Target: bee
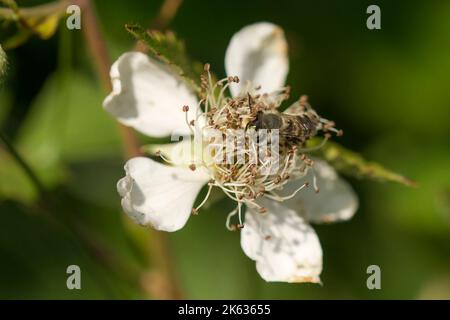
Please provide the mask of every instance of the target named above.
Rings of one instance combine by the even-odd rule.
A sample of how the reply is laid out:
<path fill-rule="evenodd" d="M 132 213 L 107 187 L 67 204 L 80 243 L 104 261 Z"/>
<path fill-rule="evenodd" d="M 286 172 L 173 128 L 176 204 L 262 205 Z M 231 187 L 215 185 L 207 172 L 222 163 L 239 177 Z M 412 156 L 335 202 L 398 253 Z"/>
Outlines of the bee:
<path fill-rule="evenodd" d="M 308 106 L 306 101 L 301 99 L 300 101 L 294 104 L 282 113 L 270 111 L 258 111 L 254 120 L 248 124 L 254 126 L 256 130 L 264 129 L 271 130 L 275 129 L 279 130 L 280 137 L 284 137 L 286 141 L 299 145 L 304 144 L 307 140 L 316 135 L 318 130 L 322 129 L 321 119 L 314 110 Z"/>

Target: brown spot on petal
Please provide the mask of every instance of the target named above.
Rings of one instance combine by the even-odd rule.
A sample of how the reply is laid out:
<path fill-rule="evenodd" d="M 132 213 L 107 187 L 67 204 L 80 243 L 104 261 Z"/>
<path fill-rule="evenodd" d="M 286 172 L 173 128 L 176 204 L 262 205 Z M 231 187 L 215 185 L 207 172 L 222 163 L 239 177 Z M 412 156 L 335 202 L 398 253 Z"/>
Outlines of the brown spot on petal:
<path fill-rule="evenodd" d="M 320 283 L 320 279 L 318 277 L 304 276 L 293 276 L 295 277 L 291 277 L 288 282 L 295 283 L 306 283 L 304 282 L 311 283 Z"/>

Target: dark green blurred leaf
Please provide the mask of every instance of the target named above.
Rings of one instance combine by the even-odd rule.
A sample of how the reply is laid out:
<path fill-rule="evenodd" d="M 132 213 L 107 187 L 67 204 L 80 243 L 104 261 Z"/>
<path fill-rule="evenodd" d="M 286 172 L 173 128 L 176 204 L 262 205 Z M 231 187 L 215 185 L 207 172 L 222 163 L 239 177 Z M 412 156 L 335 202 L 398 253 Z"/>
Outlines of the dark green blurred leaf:
<path fill-rule="evenodd" d="M 415 145 L 407 135 L 391 136 L 380 141 L 368 150 L 368 154 L 378 158 L 383 158 L 386 163 L 394 167 L 400 167 L 414 175 L 420 182 L 419 188 L 407 189 L 394 185 L 384 186 L 376 185 L 372 186 L 372 192 L 377 197 L 368 197 L 365 202 L 373 208 L 373 222 L 383 223 L 385 229 L 386 225 L 398 225 L 404 230 L 411 230 L 416 234 L 424 234 L 447 237 L 450 229 L 450 214 L 448 204 L 450 193 L 450 171 L 446 170 L 450 161 L 450 150 L 439 145 Z M 398 145 L 402 145 L 402 153 L 398 152 Z"/>
<path fill-rule="evenodd" d="M 115 266 L 108 268 L 103 264 L 99 263 L 98 258 L 106 252 L 100 250 L 95 257 L 89 252 L 77 236 L 63 227 L 39 216 L 40 212 L 27 212 L 25 208 L 11 202 L 2 202 L 0 208 L 2 215 L 2 222 L 0 226 L 0 255 L 3 263 L 0 264 L 0 299 L 75 299 L 88 298 L 93 299 L 136 298 L 142 296 L 137 287 L 126 281 L 126 277 L 114 271 Z M 121 221 L 119 214 L 94 206 L 88 206 L 60 193 L 67 206 L 79 213 L 75 218 L 85 229 L 89 228 L 91 232 L 95 232 L 94 239 L 106 240 L 109 248 L 114 248 L 114 254 L 120 256 L 121 262 L 128 264 L 134 262 L 120 225 Z M 67 273 L 66 267 L 73 264 L 80 266 L 82 274 L 82 290 L 68 290 L 66 286 Z M 57 217 L 68 214 L 69 209 L 64 212 L 54 212 Z"/>
<path fill-rule="evenodd" d="M 148 48 L 152 56 L 169 65 L 175 70 L 175 72 L 188 82 L 188 83 L 195 91 L 199 91 L 199 85 L 200 75 L 202 71 L 202 67 L 200 63 L 191 61 L 188 57 L 184 43 L 172 32 L 168 31 L 164 33 L 154 30 L 147 30 L 137 25 L 125 25 L 126 29 L 138 40 L 142 41 Z"/>
<path fill-rule="evenodd" d="M 367 179 L 379 181 L 395 182 L 403 184 L 407 186 L 415 186 L 416 183 L 412 180 L 397 173 L 385 168 L 380 164 L 366 160 L 361 155 L 342 146 L 335 142 L 328 141 L 323 147 L 312 153 L 325 160 L 337 170 L 343 174 L 361 179 Z M 312 139 L 309 143 L 310 147 L 318 145 L 320 143 L 320 139 Z"/>
<path fill-rule="evenodd" d="M 15 34 L 5 40 L 3 44 L 4 44 L 5 49 L 13 49 L 23 44 L 29 39 L 32 34 L 30 30 L 24 29 L 19 29 Z"/>

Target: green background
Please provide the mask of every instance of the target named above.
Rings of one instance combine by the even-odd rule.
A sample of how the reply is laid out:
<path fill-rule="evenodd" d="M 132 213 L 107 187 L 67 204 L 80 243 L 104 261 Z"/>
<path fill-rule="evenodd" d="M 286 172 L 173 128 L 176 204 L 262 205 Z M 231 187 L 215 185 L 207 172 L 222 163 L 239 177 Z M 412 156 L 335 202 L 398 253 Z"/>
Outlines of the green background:
<path fill-rule="evenodd" d="M 168 235 L 176 275 L 185 298 L 306 299 L 389 299 L 450 298 L 450 124 L 450 1 L 194 1 L 183 3 L 169 27 L 185 40 L 190 55 L 199 61 L 208 62 L 219 76 L 224 76 L 223 60 L 229 38 L 244 25 L 260 21 L 271 21 L 284 28 L 289 44 L 290 70 L 287 83 L 292 86 L 292 97 L 308 93 L 312 105 L 324 116 L 335 121 L 346 134 L 338 142 L 419 182 L 419 187 L 411 188 L 394 184 L 349 179 L 360 197 L 360 208 L 353 219 L 345 223 L 315 226 L 324 250 L 323 285 L 266 283 L 256 273 L 254 264 L 240 249 L 238 233 L 227 231 L 224 224 L 230 203 L 220 200 L 190 219 L 185 229 Z M 123 174 L 122 146 L 115 121 L 102 110 L 101 103 L 106 94 L 97 80 L 81 31 L 68 31 L 63 20 L 60 29 L 51 40 L 30 39 L 25 45 L 7 52 L 9 64 L 0 92 L 0 128 L 13 142 L 44 182 L 49 194 L 40 199 L 22 171 L 4 149 L 0 147 L 0 298 L 128 299 L 149 297 L 142 287 L 149 264 L 147 254 L 149 240 L 145 229 L 132 226 L 121 210 L 114 184 Z M 125 23 L 138 23 L 147 27 L 157 14 L 162 1 L 94 1 L 112 59 L 133 47 L 134 41 L 124 28 Z M 82 290 L 66 290 L 66 267 L 72 264 L 80 265 L 82 272 Z M 381 266 L 382 290 L 368 290 L 366 267 L 373 264 Z M 368 30 L 366 9 L 371 3 L 381 6 L 381 30 Z M 38 4 L 43 1 L 18 1 L 23 6 Z"/>

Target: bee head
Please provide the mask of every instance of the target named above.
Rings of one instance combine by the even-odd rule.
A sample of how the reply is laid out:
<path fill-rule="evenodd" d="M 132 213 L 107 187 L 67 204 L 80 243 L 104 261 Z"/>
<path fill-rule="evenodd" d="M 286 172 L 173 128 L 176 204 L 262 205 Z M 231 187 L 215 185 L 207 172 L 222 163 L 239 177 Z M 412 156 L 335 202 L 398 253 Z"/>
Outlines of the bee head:
<path fill-rule="evenodd" d="M 258 111 L 256 117 L 253 121 L 249 122 L 247 126 L 254 126 L 256 130 L 263 129 L 278 129 L 280 128 L 282 123 L 279 115 L 268 113 L 267 114 L 262 111 Z"/>

